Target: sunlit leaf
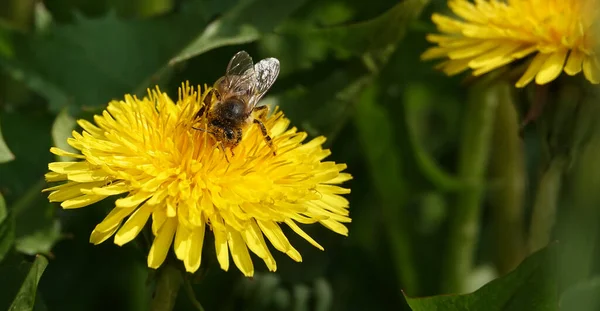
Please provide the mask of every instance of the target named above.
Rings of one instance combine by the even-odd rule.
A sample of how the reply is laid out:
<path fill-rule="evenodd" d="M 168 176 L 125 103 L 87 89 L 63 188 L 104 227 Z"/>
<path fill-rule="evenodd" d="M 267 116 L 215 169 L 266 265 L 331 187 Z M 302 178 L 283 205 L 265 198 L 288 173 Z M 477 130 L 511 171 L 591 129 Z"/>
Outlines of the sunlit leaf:
<path fill-rule="evenodd" d="M 69 114 L 68 110 L 64 109 L 58 115 L 55 120 L 52 127 L 52 138 L 55 146 L 63 150 L 70 152 L 77 153 L 75 149 L 67 143 L 67 139 L 70 137 L 72 132 L 76 125 L 75 119 Z M 67 161 L 72 158 L 62 156 L 58 158 L 62 161 Z"/>
<path fill-rule="evenodd" d="M 473 293 L 461 295 L 445 295 L 420 298 L 405 297 L 413 311 L 434 311 L 438 310 L 453 311 L 475 310 L 498 311 L 545 311 L 558 309 L 556 270 L 556 251 L 557 245 L 554 244 L 536 253 L 526 259 L 512 272 L 485 285 Z"/>
<path fill-rule="evenodd" d="M 351 117 L 352 107 L 358 100 L 358 96 L 371 79 L 370 77 L 344 71 L 337 71 L 332 74 L 324 78 L 309 89 L 302 86 L 288 90 L 282 94 L 264 99 L 264 103 L 274 105 L 280 106 L 289 118 L 298 126 L 312 136 L 325 135 L 331 142 L 344 125 L 350 115 Z"/>
<path fill-rule="evenodd" d="M 11 249 L 14 243 L 15 235 L 15 225 L 14 220 L 10 217 L 6 217 L 3 222 L 0 222 L 0 263 Z"/>
<path fill-rule="evenodd" d="M 56 242 L 62 238 L 60 222 L 54 219 L 49 219 L 44 225 L 43 227 L 38 227 L 35 231 L 26 234 L 17 238 L 15 242 L 15 246 L 16 250 L 27 255 L 44 254 L 48 254 Z"/>
<path fill-rule="evenodd" d="M 2 134 L 1 127 L 0 129 L 0 163 L 8 162 L 14 159 L 14 156 L 4 141 Z"/>
<path fill-rule="evenodd" d="M 381 15 L 371 20 L 349 25 L 338 26 L 310 31 L 306 32 L 308 36 L 318 39 L 325 39 L 331 46 L 351 53 L 360 56 L 368 52 L 379 52 L 387 49 L 396 44 L 403 38 L 410 23 L 420 16 L 421 12 L 429 1 L 427 0 L 406 0 L 400 2 L 390 9 Z"/>
<path fill-rule="evenodd" d="M 56 25 L 49 25 L 44 32 L 28 36 L 18 34 L 15 58 L 0 58 L 0 66 L 15 79 L 21 81 L 40 94 L 47 98 L 52 109 L 57 112 L 66 106 L 78 107 L 87 106 L 95 107 L 106 104 L 111 98 L 118 98 L 139 88 L 140 84 L 150 82 L 153 78 L 196 34 L 208 21 L 213 13 L 196 9 L 185 12 L 143 20 L 123 20 L 112 14 L 92 19 L 80 16 L 74 24 Z"/>
<path fill-rule="evenodd" d="M 37 256 L 26 277 L 17 295 L 10 306 L 9 311 L 20 311 L 33 310 L 35 304 L 38 284 L 41 277 L 48 264 L 48 260 L 43 256 Z"/>
<path fill-rule="evenodd" d="M 215 48 L 228 45 L 232 45 L 248 43 L 258 39 L 263 34 L 271 31 L 280 23 L 300 6 L 306 0 L 293 0 L 284 2 L 275 0 L 241 0 L 238 4 L 228 11 L 220 18 L 209 24 L 203 31 L 200 36 L 187 45 L 184 50 L 172 59 L 170 63 L 177 63 Z"/>
<path fill-rule="evenodd" d="M 61 226 L 59 221 L 55 217 L 55 206 L 46 202 L 47 200 L 41 192 L 45 184 L 42 179 L 37 183 L 32 185 L 29 189 L 13 206 L 12 210 L 15 215 L 15 221 L 17 228 L 15 235 L 15 247 L 18 251 L 29 255 L 42 254 L 48 254 L 52 248 L 61 238 Z"/>

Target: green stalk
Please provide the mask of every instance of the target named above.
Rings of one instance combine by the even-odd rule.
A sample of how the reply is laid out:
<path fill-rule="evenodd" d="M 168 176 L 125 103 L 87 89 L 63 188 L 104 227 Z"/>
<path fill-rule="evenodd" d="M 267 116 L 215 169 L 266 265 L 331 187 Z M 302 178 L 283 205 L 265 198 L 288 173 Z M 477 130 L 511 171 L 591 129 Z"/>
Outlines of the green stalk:
<path fill-rule="evenodd" d="M 414 261 L 407 216 L 405 210 L 408 185 L 403 174 L 401 151 L 398 150 L 394 136 L 395 132 L 391 115 L 387 109 L 378 101 L 378 90 L 372 85 L 365 89 L 358 102 L 354 116 L 359 138 L 365 151 L 374 186 L 377 190 L 380 201 L 385 233 L 388 237 L 393 261 L 395 265 L 394 270 L 398 280 L 399 286 L 410 295 L 419 293 L 418 278 Z"/>
<path fill-rule="evenodd" d="M 552 160 L 548 169 L 543 174 L 539 182 L 531 219 L 528 246 L 529 253 L 535 252 L 546 246 L 550 241 L 556 217 L 557 204 L 562 182 L 566 161 L 561 156 Z"/>
<path fill-rule="evenodd" d="M 179 291 L 183 283 L 183 279 L 181 271 L 166 262 L 157 272 L 158 276 L 157 277 L 155 292 L 151 302 L 151 311 L 169 311 L 173 310 L 177 297 Z"/>
<path fill-rule="evenodd" d="M 524 211 L 525 177 L 524 150 L 522 141 L 517 134 L 520 130 L 518 114 L 511 99 L 510 88 L 506 85 L 502 87 L 495 122 L 493 150 L 490 161 L 490 167 L 493 180 L 498 182 L 499 186 L 492 192 L 492 197 L 490 201 L 494 229 L 495 249 L 494 259 L 498 272 L 502 275 L 514 269 L 522 260 L 525 254 Z"/>
<path fill-rule="evenodd" d="M 466 281 L 472 271 L 479 231 L 481 208 L 481 202 L 483 195 L 483 188 L 494 126 L 495 113 L 498 105 L 501 92 L 506 86 L 475 88 L 470 97 L 465 118 L 459 157 L 458 170 L 459 177 L 469 186 L 457 195 L 456 206 L 450 210 L 449 237 L 445 257 L 446 265 L 443 272 L 442 289 L 445 293 L 456 292 L 463 292 L 466 288 Z"/>
<path fill-rule="evenodd" d="M 600 156 L 600 127 L 597 122 L 600 112 L 598 105 L 598 93 L 596 96 L 583 101 L 581 105 L 580 112 L 576 117 L 576 129 L 573 141 L 581 143 L 574 148 L 572 153 L 573 163 L 566 177 L 567 183 L 564 191 L 570 204 L 565 207 L 557 233 L 561 248 L 559 255 L 559 265 L 561 273 L 561 285 L 565 287 L 582 281 L 593 275 L 593 269 L 598 260 L 597 249 L 599 235 L 600 205 Z"/>

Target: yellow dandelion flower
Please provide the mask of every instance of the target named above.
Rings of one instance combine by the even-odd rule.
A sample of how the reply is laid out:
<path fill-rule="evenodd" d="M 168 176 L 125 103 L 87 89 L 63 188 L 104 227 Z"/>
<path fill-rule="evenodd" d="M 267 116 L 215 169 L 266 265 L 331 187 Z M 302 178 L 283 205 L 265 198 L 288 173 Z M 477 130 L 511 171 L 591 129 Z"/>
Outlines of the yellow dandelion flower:
<path fill-rule="evenodd" d="M 352 178 L 344 170 L 346 165 L 323 161 L 331 152 L 320 147 L 326 139 L 321 136 L 303 144 L 308 134 L 289 127 L 290 122 L 277 110 L 264 122 L 277 151 L 275 156 L 257 126 L 251 126 L 244 130 L 242 141 L 235 149 L 235 155 L 226 157 L 209 134 L 192 128 L 195 116 L 210 88 L 195 89 L 185 84 L 179 91 L 179 100 L 174 102 L 157 88 L 142 100 L 128 95 L 121 101 L 112 101 L 103 113 L 94 117 L 95 124 L 84 120 L 78 121 L 84 132 L 73 131 L 68 143 L 82 154 L 74 154 L 52 147 L 52 154 L 76 158 L 80 161 L 50 163 L 46 181 L 64 183 L 47 189 L 50 202 L 60 202 L 64 209 L 84 207 L 109 197 L 119 195 L 114 208 L 91 233 L 90 242 L 98 245 L 114 235 L 114 243 L 121 246 L 133 240 L 151 218 L 151 228 L 154 238 L 147 260 L 149 268 L 159 268 L 172 246 L 175 254 L 189 272 L 195 272 L 200 266 L 207 228 L 213 233 L 217 259 L 222 269 L 228 270 L 230 257 L 245 276 L 253 276 L 254 269 L 249 250 L 262 259 L 271 271 L 276 271 L 276 263 L 265 240 L 297 262 L 301 262 L 301 255 L 288 241 L 280 225 L 284 224 L 320 250 L 324 249 L 300 228 L 299 224 L 319 223 L 337 233 L 347 235 L 348 230 L 342 223 L 350 222 L 347 200 L 342 195 L 351 191 L 338 185 Z"/>
<path fill-rule="evenodd" d="M 542 85 L 550 82 L 557 78 L 563 71 L 569 75 L 575 75 L 583 71 L 584 75 L 592 84 L 600 83 L 600 63 L 596 52 L 598 35 L 599 0 L 476 0 L 474 4 L 466 0 L 449 0 L 448 5 L 458 17 L 451 17 L 433 13 L 432 19 L 442 34 L 429 34 L 427 40 L 438 45 L 422 53 L 422 59 L 449 58 L 438 66 L 448 75 L 457 74 L 469 68 L 473 69 L 473 75 L 478 76 L 518 60 L 533 56 L 525 72 L 517 82 L 516 87 L 523 87 L 535 79 L 535 83 Z"/>

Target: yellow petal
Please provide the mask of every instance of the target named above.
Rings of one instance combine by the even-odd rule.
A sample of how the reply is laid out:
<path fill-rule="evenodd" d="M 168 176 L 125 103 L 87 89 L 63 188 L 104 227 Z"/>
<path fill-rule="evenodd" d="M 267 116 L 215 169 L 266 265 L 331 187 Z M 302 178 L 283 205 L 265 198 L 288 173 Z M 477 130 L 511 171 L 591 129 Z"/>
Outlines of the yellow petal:
<path fill-rule="evenodd" d="M 201 264 L 201 257 L 202 251 L 205 232 L 205 225 L 202 225 L 193 229 L 190 240 L 189 250 L 187 256 L 185 257 L 184 264 L 187 271 L 192 273 L 198 270 Z"/>
<path fill-rule="evenodd" d="M 327 219 L 319 222 L 327 228 L 339 234 L 346 236 L 348 236 L 348 228 L 339 222 L 332 219 Z"/>
<path fill-rule="evenodd" d="M 50 150 L 50 152 L 56 155 L 61 156 L 76 158 L 81 159 L 85 159 L 85 156 L 78 154 L 62 150 L 62 149 L 55 147 L 51 147 Z"/>
<path fill-rule="evenodd" d="M 184 226 L 180 221 L 175 235 L 174 246 L 174 251 L 177 258 L 183 261 L 186 257 L 189 251 L 190 243 L 191 231 Z"/>
<path fill-rule="evenodd" d="M 468 59 L 462 59 L 460 60 L 450 60 L 446 62 L 442 63 L 442 69 L 446 74 L 450 76 L 458 74 L 468 69 L 469 67 L 468 65 L 470 60 Z"/>
<path fill-rule="evenodd" d="M 112 236 L 118 229 L 120 225 L 120 223 L 118 223 L 108 230 L 104 231 L 101 231 L 93 230 L 90 236 L 89 242 L 94 244 L 95 245 L 102 243 Z"/>
<path fill-rule="evenodd" d="M 575 75 L 581 72 L 584 55 L 581 51 L 575 49 L 570 52 L 570 53 L 566 64 L 564 70 L 568 75 Z"/>
<path fill-rule="evenodd" d="M 593 56 L 588 56 L 584 58 L 583 63 L 583 69 L 584 75 L 588 81 L 589 81 L 593 84 L 597 84 L 600 83 L 600 64 L 599 64 L 597 59 Z"/>
<path fill-rule="evenodd" d="M 448 57 L 451 59 L 459 59 L 472 58 L 481 55 L 486 55 L 488 51 L 492 50 L 496 50 L 498 47 L 498 43 L 491 41 L 482 41 L 472 46 L 462 47 L 458 49 L 448 52 Z M 502 47 L 503 45 L 499 46 Z"/>
<path fill-rule="evenodd" d="M 321 250 L 324 250 L 324 248 L 307 234 L 300 228 L 297 226 L 295 222 L 289 219 L 286 219 L 285 222 L 294 232 L 303 238 L 317 248 Z"/>
<path fill-rule="evenodd" d="M 546 60 L 550 55 L 546 54 L 538 53 L 533 59 L 530 64 L 526 71 L 523 75 L 516 83 L 516 88 L 521 88 L 530 83 L 537 74 L 542 66 Z"/>
<path fill-rule="evenodd" d="M 239 232 L 230 227 L 227 233 L 228 235 L 228 242 L 232 257 L 235 264 L 238 268 L 245 276 L 250 277 L 254 275 L 254 269 L 252 261 L 247 247 L 244 241 Z"/>
<path fill-rule="evenodd" d="M 107 197 L 108 196 L 94 195 L 84 195 L 68 200 L 67 200 L 61 203 L 61 207 L 65 209 L 71 209 L 78 208 L 90 205 L 99 201 Z"/>
<path fill-rule="evenodd" d="M 150 205 L 144 204 L 131 215 L 124 224 L 115 235 L 114 243 L 121 246 L 129 242 L 135 238 L 141 231 L 144 227 L 147 222 L 150 215 L 153 209 Z"/>
<path fill-rule="evenodd" d="M 443 47 L 431 47 L 421 54 L 421 59 L 424 60 L 430 60 L 440 58 L 447 57 L 448 53 L 453 50 L 451 48 Z"/>
<path fill-rule="evenodd" d="M 49 172 L 44 175 L 46 181 L 49 182 L 54 182 L 63 181 L 68 179 L 68 176 L 64 174 L 53 172 Z"/>
<path fill-rule="evenodd" d="M 86 131 L 91 134 L 95 136 L 102 136 L 104 135 L 104 131 L 98 127 L 86 120 L 82 119 L 77 121 L 78 125 L 80 126 Z"/>
<path fill-rule="evenodd" d="M 171 245 L 173 241 L 173 236 L 177 226 L 177 222 L 176 218 L 168 218 L 163 225 L 158 233 L 155 237 L 152 245 L 148 255 L 147 263 L 149 268 L 157 269 L 165 260 Z"/>
<path fill-rule="evenodd" d="M 104 220 L 97 225 L 94 230 L 96 231 L 103 232 L 107 231 L 111 229 L 116 225 L 120 223 L 124 218 L 128 216 L 134 211 L 136 207 L 131 207 L 129 208 L 113 208 L 109 214 L 104 218 Z"/>
<path fill-rule="evenodd" d="M 480 68 L 480 67 L 497 65 L 498 63 L 502 63 L 506 61 L 506 59 L 512 60 L 513 59 L 510 54 L 521 47 L 521 43 L 508 43 L 500 45 L 493 49 L 485 53 L 480 55 L 469 62 L 469 66 L 472 68 Z"/>
<path fill-rule="evenodd" d="M 564 67 L 565 61 L 568 51 L 564 48 L 553 53 L 551 53 L 542 66 L 536 76 L 536 83 L 542 85 L 550 82 L 554 80 L 559 76 L 562 71 Z"/>
<path fill-rule="evenodd" d="M 260 228 L 267 238 L 276 249 L 280 251 L 285 253 L 292 247 L 289 241 L 277 223 L 270 221 L 265 221 L 257 220 L 258 224 Z"/>
<path fill-rule="evenodd" d="M 89 190 L 85 190 L 84 193 L 89 194 L 103 195 L 108 196 L 121 194 L 131 190 L 131 188 L 127 183 L 123 182 L 118 182 L 102 187 L 96 187 Z"/>
<path fill-rule="evenodd" d="M 214 235 L 215 239 L 215 245 L 216 255 L 219 263 L 222 270 L 228 271 L 229 265 L 229 255 L 227 243 L 227 233 L 222 230 L 213 230 Z"/>
<path fill-rule="evenodd" d="M 164 208 L 155 208 L 154 212 L 152 214 L 152 231 L 155 236 L 156 236 L 163 225 L 167 219 L 166 212 L 165 214 Z"/>
<path fill-rule="evenodd" d="M 152 194 L 150 193 L 138 192 L 134 194 L 131 194 L 128 196 L 124 198 L 118 199 L 115 203 L 117 207 L 124 208 L 128 207 L 137 206 L 144 201 L 152 196 Z"/>
<path fill-rule="evenodd" d="M 53 162 L 48 164 L 49 170 L 57 173 L 66 174 L 78 172 L 86 172 L 92 169 L 89 164 L 90 163 L 84 162 Z"/>
<path fill-rule="evenodd" d="M 265 262 L 270 271 L 276 271 L 276 263 L 269 250 L 267 246 L 261 231 L 255 221 L 251 220 L 247 229 L 242 232 L 242 236 L 249 249 L 259 257 L 262 258 Z"/>
<path fill-rule="evenodd" d="M 78 197 L 85 193 L 85 190 L 88 190 L 102 184 L 103 183 L 85 183 L 69 182 L 64 184 L 63 184 L 49 188 L 43 190 L 43 192 L 52 191 L 48 197 L 50 202 L 61 202 L 69 199 Z"/>

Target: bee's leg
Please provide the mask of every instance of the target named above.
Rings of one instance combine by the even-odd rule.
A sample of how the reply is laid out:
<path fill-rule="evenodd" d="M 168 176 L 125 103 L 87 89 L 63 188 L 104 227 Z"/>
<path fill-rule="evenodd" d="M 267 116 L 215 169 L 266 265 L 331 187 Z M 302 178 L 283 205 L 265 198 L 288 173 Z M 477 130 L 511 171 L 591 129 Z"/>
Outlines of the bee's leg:
<path fill-rule="evenodd" d="M 269 111 L 269 107 L 266 105 L 262 105 L 264 106 L 259 106 L 254 108 L 253 113 L 255 114 L 255 118 L 262 120 L 260 121 L 265 121 Z"/>
<path fill-rule="evenodd" d="M 262 133 L 267 144 L 271 149 L 273 153 L 274 157 L 276 155 L 276 151 L 272 141 L 272 138 L 269 136 L 266 128 L 262 121 L 257 118 L 256 117 L 253 121 L 254 123 L 258 125 Z"/>
<path fill-rule="evenodd" d="M 225 158 L 228 163 L 230 163 L 229 159 L 227 155 L 226 149 L 222 141 L 219 141 L 219 146 L 222 151 L 223 151 Z M 231 151 L 233 157 L 234 155 L 234 154 L 232 150 Z"/>

